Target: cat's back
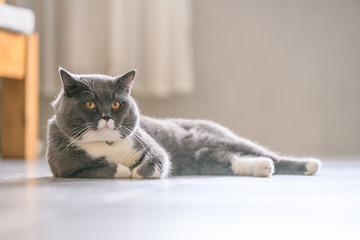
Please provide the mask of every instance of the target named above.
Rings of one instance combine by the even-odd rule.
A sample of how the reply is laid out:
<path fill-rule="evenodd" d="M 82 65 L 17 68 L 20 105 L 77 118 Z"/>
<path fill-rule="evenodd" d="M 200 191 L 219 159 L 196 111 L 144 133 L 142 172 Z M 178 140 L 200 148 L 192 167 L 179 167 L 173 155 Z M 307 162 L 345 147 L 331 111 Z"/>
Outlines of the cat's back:
<path fill-rule="evenodd" d="M 169 142 L 184 142 L 185 139 L 187 143 L 188 142 L 195 142 L 200 140 L 203 138 L 207 139 L 212 138 L 226 139 L 231 138 L 235 136 L 231 131 L 224 127 L 214 122 L 208 120 L 204 120 L 196 119 L 195 120 L 189 119 L 174 118 L 164 119 L 158 119 L 142 116 L 140 122 L 140 126 L 153 137 L 157 140 L 159 140 L 165 144 Z"/>
<path fill-rule="evenodd" d="M 222 127 L 222 126 L 214 122 L 208 120 L 196 119 L 173 118 L 167 118 L 161 119 L 144 116 L 141 116 L 140 121 L 140 125 L 144 128 L 149 130 L 153 129 L 155 130 L 174 129 L 182 128 L 184 130 L 188 130 L 198 128 L 202 128 L 211 129 L 218 128 Z"/>

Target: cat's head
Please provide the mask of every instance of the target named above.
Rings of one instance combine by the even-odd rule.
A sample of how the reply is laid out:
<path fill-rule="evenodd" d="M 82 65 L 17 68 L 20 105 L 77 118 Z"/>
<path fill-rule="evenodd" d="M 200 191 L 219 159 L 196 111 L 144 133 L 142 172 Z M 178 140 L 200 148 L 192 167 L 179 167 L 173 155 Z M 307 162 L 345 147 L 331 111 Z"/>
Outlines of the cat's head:
<path fill-rule="evenodd" d="M 57 99 L 52 103 L 55 110 L 56 121 L 61 131 L 74 141 L 78 143 L 98 141 L 117 141 L 133 133 L 139 122 L 139 113 L 136 104 L 130 95 L 132 85 L 136 74 L 135 69 L 117 77 L 112 77 L 98 74 L 80 75 L 71 73 L 60 67 L 59 72 L 63 87 Z"/>

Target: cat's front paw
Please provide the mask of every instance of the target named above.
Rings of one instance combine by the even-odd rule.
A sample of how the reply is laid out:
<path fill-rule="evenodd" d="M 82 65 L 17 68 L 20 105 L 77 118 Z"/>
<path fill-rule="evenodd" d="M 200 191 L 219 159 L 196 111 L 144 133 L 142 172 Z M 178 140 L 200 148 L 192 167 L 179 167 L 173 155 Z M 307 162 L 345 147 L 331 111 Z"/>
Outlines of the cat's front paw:
<path fill-rule="evenodd" d="M 319 171 L 321 166 L 321 162 L 317 159 L 313 158 L 310 158 L 306 159 L 306 166 L 305 164 L 306 170 L 304 174 L 307 175 L 314 175 Z"/>
<path fill-rule="evenodd" d="M 254 176 L 257 177 L 270 177 L 274 172 L 274 165 L 272 160 L 268 158 L 264 157 L 260 157 L 256 159 L 256 162 L 254 168 Z"/>
<path fill-rule="evenodd" d="M 132 176 L 130 177 L 137 179 L 146 178 L 150 178 L 155 179 L 164 178 L 168 176 L 171 165 L 169 160 L 167 156 L 161 159 L 159 158 L 151 158 L 147 156 L 146 156 L 143 163 L 132 170 Z"/>
<path fill-rule="evenodd" d="M 130 178 L 132 174 L 130 169 L 127 167 L 121 164 L 118 164 L 116 173 L 115 173 L 114 177 L 117 178 Z"/>
<path fill-rule="evenodd" d="M 142 168 L 136 167 L 138 168 L 133 169 L 131 176 L 131 177 L 135 179 L 152 178 L 157 179 L 162 178 L 162 174 L 155 166 L 155 169 L 154 170 L 150 172 L 150 169 L 148 169 L 144 171 L 143 166 Z"/>

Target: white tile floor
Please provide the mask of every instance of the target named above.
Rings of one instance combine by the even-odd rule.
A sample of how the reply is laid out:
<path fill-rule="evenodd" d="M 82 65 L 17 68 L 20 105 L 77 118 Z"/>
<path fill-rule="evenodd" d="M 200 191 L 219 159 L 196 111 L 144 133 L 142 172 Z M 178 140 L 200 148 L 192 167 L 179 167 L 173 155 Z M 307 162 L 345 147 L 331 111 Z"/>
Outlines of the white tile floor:
<path fill-rule="evenodd" d="M 196 239 L 354 239 L 360 240 L 360 158 L 359 161 L 325 161 L 319 175 L 310 177 L 302 176 L 286 176 L 276 175 L 270 178 L 258 178 L 226 176 L 203 176 L 177 177 L 164 180 L 125 180 L 103 179 L 57 179 L 52 177 L 45 161 L 39 161 L 35 164 L 26 164 L 22 161 L 0 160 L 0 240 L 16 239 L 39 240 L 74 239 Z"/>

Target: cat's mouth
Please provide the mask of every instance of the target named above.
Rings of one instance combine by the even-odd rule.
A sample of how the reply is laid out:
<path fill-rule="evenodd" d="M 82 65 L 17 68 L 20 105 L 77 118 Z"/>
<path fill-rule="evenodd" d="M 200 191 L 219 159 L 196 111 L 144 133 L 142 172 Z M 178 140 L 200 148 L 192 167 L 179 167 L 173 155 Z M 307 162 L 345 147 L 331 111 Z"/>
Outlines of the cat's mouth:
<path fill-rule="evenodd" d="M 96 129 L 99 131 L 113 130 L 115 129 L 112 129 L 108 126 L 107 125 L 103 127 Z"/>
<path fill-rule="evenodd" d="M 100 130 L 106 130 L 106 129 L 110 130 L 114 130 L 114 120 L 110 119 L 109 120 L 101 119 L 98 123 L 97 129 Z"/>
<path fill-rule="evenodd" d="M 112 129 L 108 126 L 103 126 L 103 127 L 99 129 L 99 128 L 95 130 L 91 130 L 87 132 L 83 135 L 79 141 L 80 143 L 91 142 L 105 142 L 107 141 L 111 143 L 111 142 L 115 142 L 120 140 L 121 138 L 122 140 L 122 134 L 118 131 L 114 129 Z"/>

